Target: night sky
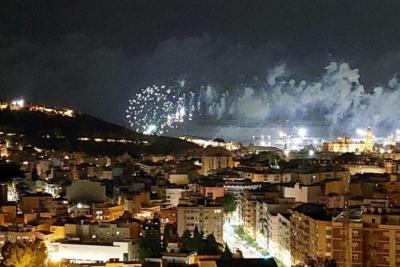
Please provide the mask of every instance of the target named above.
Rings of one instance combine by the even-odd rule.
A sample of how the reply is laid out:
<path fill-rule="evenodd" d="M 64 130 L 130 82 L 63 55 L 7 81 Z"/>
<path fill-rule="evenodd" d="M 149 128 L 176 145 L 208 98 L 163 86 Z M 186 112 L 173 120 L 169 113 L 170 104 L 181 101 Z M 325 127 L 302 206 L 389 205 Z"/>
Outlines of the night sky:
<path fill-rule="evenodd" d="M 280 63 L 285 63 L 296 78 L 313 79 L 332 61 L 347 62 L 351 67 L 360 69 L 362 82 L 368 86 L 384 84 L 400 70 L 400 1 L 337 1 L 298 1 L 290 0 L 268 1 L 226 1 L 127 0 L 115 1 L 87 0 L 1 0 L 0 5 L 0 97 L 4 99 L 23 97 L 27 100 L 52 105 L 68 106 L 119 123 L 125 123 L 124 114 L 128 101 L 142 86 L 177 79 L 183 75 L 194 82 L 208 81 L 228 88 L 234 84 L 266 75 L 267 70 Z"/>

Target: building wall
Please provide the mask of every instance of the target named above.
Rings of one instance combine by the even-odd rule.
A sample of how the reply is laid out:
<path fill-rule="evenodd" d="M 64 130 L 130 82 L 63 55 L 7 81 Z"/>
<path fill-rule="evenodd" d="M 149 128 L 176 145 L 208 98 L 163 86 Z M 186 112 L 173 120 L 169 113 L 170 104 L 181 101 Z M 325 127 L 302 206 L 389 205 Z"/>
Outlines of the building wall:
<path fill-rule="evenodd" d="M 136 257 L 133 252 L 134 251 L 133 246 L 130 242 L 113 242 L 113 245 L 100 245 L 72 243 L 54 243 L 51 245 L 50 254 L 52 255 L 56 255 L 55 258 L 63 259 L 67 259 L 77 263 L 98 262 L 105 262 L 111 259 L 117 259 L 120 261 L 127 261 L 134 260 Z"/>
<path fill-rule="evenodd" d="M 12 220 L 16 217 L 17 213 L 17 206 L 15 205 L 4 205 L 1 207 L 1 211 L 7 219 L 11 221 Z"/>
<path fill-rule="evenodd" d="M 310 203 L 316 203 L 320 200 L 321 194 L 321 187 L 319 186 L 301 186 L 301 185 L 297 183 L 292 187 L 285 187 L 283 188 L 284 194 L 284 198 L 294 198 L 295 202 Z"/>
<path fill-rule="evenodd" d="M 179 199 L 181 198 L 182 194 L 182 192 L 185 192 L 185 190 L 181 188 L 166 188 L 166 201 L 171 204 L 171 205 L 176 207 L 177 206 L 179 205 Z"/>
<path fill-rule="evenodd" d="M 200 186 L 199 191 L 202 196 L 209 198 L 216 199 L 224 196 L 225 194 L 225 190 L 223 186 Z"/>
<path fill-rule="evenodd" d="M 242 177 L 250 179 L 254 182 L 261 182 L 276 183 L 280 183 L 284 181 L 284 180 L 288 180 L 288 178 L 287 173 L 284 177 L 282 174 L 278 173 L 266 173 L 254 171 L 255 172 L 247 171 L 241 171 L 240 173 Z"/>
<path fill-rule="evenodd" d="M 122 216 L 125 210 L 125 206 L 123 205 L 114 205 L 116 206 L 102 207 L 94 207 L 93 210 L 93 216 L 97 221 L 106 222 L 110 222 L 115 220 Z"/>
<path fill-rule="evenodd" d="M 344 171 L 327 171 L 311 173 L 298 173 L 293 175 L 293 178 L 299 182 L 299 183 L 304 185 L 308 185 L 319 182 L 332 179 L 346 179 L 350 178 L 350 172 L 346 170 Z"/>
<path fill-rule="evenodd" d="M 66 193 L 66 197 L 70 203 L 79 202 L 87 203 L 98 202 L 104 202 L 106 199 L 106 188 L 98 182 L 93 182 L 86 180 L 75 180 L 67 189 Z"/>
<path fill-rule="evenodd" d="M 270 203 L 263 201 L 257 201 L 256 208 L 256 217 L 255 224 L 256 234 L 255 238 L 258 244 L 267 249 L 270 254 L 275 257 L 278 256 L 279 246 L 279 220 L 278 216 L 279 212 L 288 212 L 293 205 L 293 203 Z"/>
<path fill-rule="evenodd" d="M 361 174 L 366 173 L 376 173 L 381 174 L 385 172 L 385 169 L 386 168 L 371 164 L 353 164 L 351 165 L 346 165 L 346 167 L 349 171 L 351 175 Z"/>
<path fill-rule="evenodd" d="M 342 180 L 338 180 L 340 181 L 330 181 L 325 183 L 325 195 L 327 195 L 331 193 L 334 193 L 339 195 L 343 195 L 345 192 L 344 181 Z"/>
<path fill-rule="evenodd" d="M 277 258 L 279 258 L 286 266 L 290 266 L 292 262 L 291 255 L 290 244 L 291 236 L 290 219 L 288 219 L 284 216 L 282 214 L 278 213 L 278 253 Z"/>
<path fill-rule="evenodd" d="M 54 240 L 58 240 L 66 238 L 65 237 L 65 226 L 63 225 L 51 225 L 50 227 L 50 231 L 52 232 L 54 236 Z"/>
<path fill-rule="evenodd" d="M 189 183 L 189 179 L 187 174 L 169 174 L 169 182 L 173 184 L 184 185 L 188 184 Z"/>
<path fill-rule="evenodd" d="M 230 168 L 234 167 L 234 163 L 232 157 L 233 156 L 202 156 L 202 165 L 201 174 L 204 175 L 209 175 L 210 170 L 214 170 L 226 168 Z"/>
<path fill-rule="evenodd" d="M 294 212 L 290 220 L 291 228 L 291 249 L 292 263 L 305 263 L 308 257 L 322 261 L 326 258 L 331 259 L 335 259 L 339 266 L 350 266 L 355 267 L 368 266 L 366 267 L 384 266 L 391 267 L 400 266 L 400 234 L 399 215 L 384 215 L 376 213 L 372 214 L 364 213 L 362 217 L 362 222 L 356 223 L 350 222 L 345 229 L 343 223 L 334 221 L 323 221 L 315 220 L 303 214 Z M 282 240 L 279 245 L 282 246 Z M 384 223 L 391 223 L 390 225 Z"/>
<path fill-rule="evenodd" d="M 364 152 L 365 148 L 365 144 L 363 143 L 357 143 L 347 139 L 343 139 L 343 141 L 328 143 L 324 144 L 324 151 L 326 152 L 345 153 L 351 153 Z"/>
<path fill-rule="evenodd" d="M 192 233 L 197 225 L 199 231 L 204 231 L 205 236 L 213 233 L 217 241 L 223 244 L 223 212 L 222 207 L 218 206 L 213 207 L 201 206 L 177 206 L 177 232 L 180 237 L 186 229 L 189 229 Z"/>
<path fill-rule="evenodd" d="M 33 210 L 41 210 L 49 208 L 51 205 L 52 200 L 52 196 L 47 194 L 45 195 L 41 195 L 23 196 L 21 200 L 21 204 L 23 212 L 28 213 L 32 211 Z"/>
<path fill-rule="evenodd" d="M 0 247 L 4 245 L 7 242 L 16 243 L 14 242 L 25 241 L 34 241 L 36 238 L 35 232 L 30 230 L 26 230 L 28 231 L 1 231 L 0 234 Z"/>
<path fill-rule="evenodd" d="M 241 223 L 245 232 L 247 232 L 251 237 L 255 239 L 256 238 L 257 230 L 257 201 L 258 200 L 245 197 L 242 200 L 241 206 L 242 210 Z"/>

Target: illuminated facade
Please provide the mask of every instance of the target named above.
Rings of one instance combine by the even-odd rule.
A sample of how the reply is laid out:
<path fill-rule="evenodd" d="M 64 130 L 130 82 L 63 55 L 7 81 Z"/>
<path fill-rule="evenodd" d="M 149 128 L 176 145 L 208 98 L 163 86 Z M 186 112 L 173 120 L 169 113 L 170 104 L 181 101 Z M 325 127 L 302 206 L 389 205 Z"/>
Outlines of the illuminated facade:
<path fill-rule="evenodd" d="M 371 153 L 373 150 L 373 136 L 372 129 L 370 128 L 368 128 L 365 136 L 365 148 L 364 152 L 369 153 Z"/>
<path fill-rule="evenodd" d="M 188 137 L 190 136 L 183 136 L 185 137 L 180 137 L 180 139 L 190 142 L 194 143 L 205 148 L 209 146 L 214 147 L 222 147 L 228 150 L 236 150 L 241 148 L 241 146 L 239 143 L 233 142 L 224 142 L 216 140 L 210 140 L 198 138 Z"/>
<path fill-rule="evenodd" d="M 362 141 L 357 141 L 350 139 L 352 138 L 344 137 L 339 137 L 336 141 L 323 144 L 323 148 L 324 152 L 345 153 L 369 153 L 373 152 L 373 136 L 372 129 L 370 128 L 369 127 L 365 133 L 364 140 Z"/>
<path fill-rule="evenodd" d="M 333 259 L 337 262 L 338 266 L 350 266 L 354 267 L 369 266 L 381 266 L 394 267 L 400 265 L 400 216 L 398 212 L 394 212 L 380 208 L 363 208 L 363 212 L 352 212 L 347 225 L 343 225 L 342 215 L 330 218 L 319 212 L 312 214 L 306 214 L 314 207 L 305 207 L 304 212 L 294 211 L 290 220 L 291 226 L 291 244 L 290 251 L 293 264 L 300 263 L 305 263 L 311 260 L 311 259 L 321 263 L 327 259 Z"/>
<path fill-rule="evenodd" d="M 353 141 L 352 139 L 345 137 L 344 138 L 340 137 L 334 142 L 326 143 L 323 144 L 323 148 L 324 152 L 345 153 L 361 153 L 366 151 L 366 144 L 363 142 Z"/>
<path fill-rule="evenodd" d="M 280 171 L 274 170 L 268 169 L 270 170 L 258 170 L 254 168 L 238 168 L 237 170 L 241 177 L 250 179 L 253 182 L 260 182 L 277 183 L 290 182 L 291 180 L 291 173 L 281 173 Z"/>
<path fill-rule="evenodd" d="M 109 205 L 97 204 L 92 208 L 93 210 L 93 219 L 94 217 L 97 221 L 106 222 L 110 222 L 115 220 L 122 216 L 124 212 L 124 205 Z"/>
<path fill-rule="evenodd" d="M 33 241 L 37 238 L 36 237 L 35 231 L 30 227 L 20 227 L 16 226 L 14 227 L 4 228 L 0 230 L 0 247 L 4 245 L 7 242 L 16 243 L 14 242 L 25 241 Z"/>
<path fill-rule="evenodd" d="M 278 213 L 278 247 L 277 258 L 279 258 L 285 265 L 286 266 L 290 266 L 292 261 L 291 258 L 290 248 L 291 234 L 291 229 L 290 214 L 288 213 Z"/>
<path fill-rule="evenodd" d="M 11 102 L 1 102 L 0 105 L 0 110 L 10 110 L 14 111 L 27 110 L 31 111 L 44 113 L 50 115 L 54 115 L 70 117 L 75 117 L 75 113 L 73 110 L 65 108 L 63 109 L 59 109 L 47 107 L 42 105 L 38 105 L 26 103 L 23 99 L 19 99 Z"/>
<path fill-rule="evenodd" d="M 107 262 L 111 260 L 126 261 L 132 261 L 138 259 L 138 245 L 130 241 L 118 241 L 111 244 L 103 244 L 72 242 L 56 242 L 52 243 L 49 249 L 49 255 L 51 259 L 58 260 L 68 260 L 74 263 L 86 263 Z"/>
<path fill-rule="evenodd" d="M 137 239 L 139 235 L 140 228 L 139 223 L 133 221 L 131 222 L 121 222 L 99 223 L 94 223 L 90 224 L 87 220 L 82 223 L 73 224 L 66 223 L 64 227 L 64 233 L 66 237 L 71 238 L 78 238 L 81 240 L 102 243 L 108 243 L 116 241 L 121 241 L 129 239 Z"/>
<path fill-rule="evenodd" d="M 294 209 L 290 219 L 291 236 L 290 245 L 290 251 L 293 264 L 305 263 L 310 259 L 322 259 L 329 258 L 332 256 L 329 243 L 329 246 L 327 238 L 330 236 L 327 233 L 331 226 L 331 218 L 326 215 L 326 213 L 321 206 L 310 204 L 302 204 Z"/>
<path fill-rule="evenodd" d="M 205 175 L 206 176 L 210 174 L 210 171 L 215 170 L 221 169 L 230 168 L 234 167 L 234 162 L 232 156 L 228 155 L 204 155 L 206 156 L 202 156 L 202 165 L 201 174 Z"/>
<path fill-rule="evenodd" d="M 224 244 L 223 235 L 223 210 L 221 206 L 188 206 L 177 206 L 177 232 L 180 237 L 186 229 L 192 232 L 197 227 L 199 231 L 203 232 L 205 236 L 212 234 L 215 236 L 217 242 Z"/>

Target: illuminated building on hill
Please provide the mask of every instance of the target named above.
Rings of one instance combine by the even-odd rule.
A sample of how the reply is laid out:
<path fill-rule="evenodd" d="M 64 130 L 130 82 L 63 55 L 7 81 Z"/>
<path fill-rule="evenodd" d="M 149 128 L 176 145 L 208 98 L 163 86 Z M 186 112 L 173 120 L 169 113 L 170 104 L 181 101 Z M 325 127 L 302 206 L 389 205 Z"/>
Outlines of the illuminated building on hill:
<path fill-rule="evenodd" d="M 365 151 L 365 144 L 364 142 L 354 141 L 352 139 L 345 137 L 338 137 L 336 141 L 329 143 L 324 143 L 323 148 L 324 152 L 345 153 L 360 153 Z"/>
<path fill-rule="evenodd" d="M 354 140 L 350 138 L 346 137 L 338 137 L 336 141 L 324 143 L 323 146 L 323 152 L 346 153 L 371 153 L 373 150 L 373 136 L 372 129 L 368 127 L 367 131 L 360 130 L 364 136 L 364 141 Z"/>

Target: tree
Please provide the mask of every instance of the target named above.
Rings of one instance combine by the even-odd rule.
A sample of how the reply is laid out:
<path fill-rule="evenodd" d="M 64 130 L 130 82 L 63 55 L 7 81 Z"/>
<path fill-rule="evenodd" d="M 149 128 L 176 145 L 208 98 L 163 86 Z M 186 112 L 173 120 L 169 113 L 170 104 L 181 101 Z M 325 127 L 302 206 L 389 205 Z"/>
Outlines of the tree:
<path fill-rule="evenodd" d="M 196 225 L 193 233 L 193 239 L 195 244 L 199 244 L 203 239 L 204 234 L 202 234 L 204 233 L 199 231 L 197 226 Z"/>
<path fill-rule="evenodd" d="M 239 249 L 237 249 L 234 255 L 234 258 L 243 258 L 243 252 Z"/>
<path fill-rule="evenodd" d="M 216 241 L 215 236 L 212 234 L 211 234 L 206 237 L 207 238 L 202 240 L 201 245 L 198 250 L 199 254 L 204 255 L 220 255 L 221 253 L 219 246 L 219 245 Z"/>
<path fill-rule="evenodd" d="M 233 255 L 227 243 L 225 243 L 225 246 L 222 256 L 223 259 L 232 259 L 233 257 Z"/>
<path fill-rule="evenodd" d="M 149 231 L 140 239 L 139 246 L 139 257 L 142 262 L 144 262 L 146 258 L 159 257 L 161 253 L 162 248 L 161 247 L 161 240 L 160 235 L 158 231 Z"/>
<path fill-rule="evenodd" d="M 191 233 L 187 228 L 183 233 L 181 237 L 181 249 L 184 251 L 190 251 L 197 250 L 197 246 L 195 243 L 193 238 L 192 237 Z"/>
<path fill-rule="evenodd" d="M 263 217 L 262 216 L 259 220 L 259 223 L 261 223 L 261 226 L 260 233 L 264 235 L 265 231 L 264 233 L 265 226 L 267 223 L 267 219 Z"/>
<path fill-rule="evenodd" d="M 269 249 L 269 241 L 270 233 L 269 229 L 268 213 L 267 215 L 266 213 L 267 217 L 264 217 L 264 216 L 259 219 L 259 222 L 261 225 L 260 233 L 263 235 L 267 234 L 266 235 L 267 242 L 267 246 Z"/>
<path fill-rule="evenodd" d="M 172 239 L 177 239 L 178 237 L 177 232 L 176 234 L 176 229 L 173 224 L 166 224 L 165 228 L 164 226 L 163 244 L 163 250 L 165 251 L 168 245 L 168 242 Z"/>
<path fill-rule="evenodd" d="M 180 239 L 181 241 L 181 249 L 186 252 L 197 251 L 201 255 L 220 255 L 221 251 L 217 242 L 213 234 L 211 234 L 204 238 L 204 233 L 200 231 L 199 232 L 196 226 L 193 236 L 192 236 L 189 230 L 185 230 Z"/>
<path fill-rule="evenodd" d="M 40 241 L 36 241 L 32 242 L 17 242 L 15 243 L 7 242 L 0 251 L 4 260 L 3 262 L 4 266 L 17 267 L 31 267 L 33 266 L 38 267 L 42 267 L 46 266 L 47 255 L 47 251 L 46 247 L 44 243 Z"/>
<path fill-rule="evenodd" d="M 218 203 L 222 206 L 225 213 L 230 213 L 235 211 L 237 206 L 236 200 L 234 195 L 230 193 L 228 193 L 224 195 L 224 197 L 217 198 L 216 201 Z"/>

